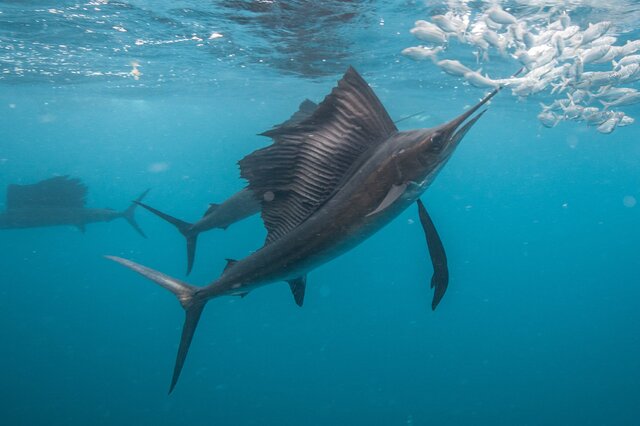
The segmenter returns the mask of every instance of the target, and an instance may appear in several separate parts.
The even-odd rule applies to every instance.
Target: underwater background
[[[208,304],[176,391],[166,396],[184,314],[171,294],[103,257],[108,254],[126,257],[197,285],[206,285],[220,274],[227,258],[241,259],[262,245],[266,233],[259,216],[200,236],[194,271],[185,279],[185,240],[170,226],[140,208],[136,217],[149,238],[140,238],[124,220],[89,225],[84,234],[71,226],[0,231],[0,423],[8,425],[445,425],[635,425],[640,417],[640,280],[638,272],[640,241],[640,143],[637,123],[603,135],[583,123],[563,122],[548,130],[536,118],[545,95],[522,99],[500,92],[423,197],[447,250],[451,278],[447,294],[435,312],[431,312],[431,264],[414,206],[364,243],[309,274],[304,308],[294,305],[286,282],[263,287],[244,298],[220,298]],[[420,113],[398,124],[399,129],[435,126],[457,115],[487,92],[445,74],[429,61],[415,62],[399,53],[417,42],[409,31],[417,21],[461,5],[483,9],[489,2],[399,1],[119,1],[36,1],[0,1],[0,186],[31,183],[59,174],[81,178],[89,188],[88,206],[122,209],[149,187],[147,203],[184,220],[196,221],[212,202],[220,202],[244,187],[236,161],[271,142],[258,134],[287,119],[305,98],[320,102],[351,64],[369,82],[394,120]],[[549,12],[551,6],[563,7],[579,25],[609,19],[621,41],[640,39],[640,1],[538,1],[500,2],[516,16]],[[510,76],[518,69],[515,61],[498,57],[490,63],[492,75]],[[450,46],[448,58],[472,57],[462,46]],[[626,114],[640,117],[639,105],[624,107]]]

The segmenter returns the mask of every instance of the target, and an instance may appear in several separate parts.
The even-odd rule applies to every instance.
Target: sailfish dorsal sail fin
[[[30,208],[28,209],[39,208],[61,207],[70,208],[81,208],[85,206],[87,192],[87,188],[79,179],[66,176],[57,176],[32,184],[22,185],[12,184],[7,187],[7,192],[6,207],[8,210]]]
[[[282,128],[293,126],[309,118],[315,111],[318,105],[309,99],[305,99],[299,106],[297,111],[288,119],[282,123],[275,125],[273,130],[277,129]],[[268,131],[264,133],[268,133]]]
[[[250,181],[248,186],[262,203],[262,217],[268,232],[266,244],[275,241],[303,222],[329,198],[350,171],[351,167],[366,150],[383,142],[397,130],[392,120],[373,91],[359,74],[351,66],[334,89],[318,106],[309,117],[293,125],[276,127],[262,134],[273,138],[274,143],[245,157],[239,162],[242,177]]]

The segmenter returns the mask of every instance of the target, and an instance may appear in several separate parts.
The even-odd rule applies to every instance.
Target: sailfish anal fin
[[[306,274],[293,280],[288,281],[290,288],[296,304],[301,307],[303,304],[306,287]]]
[[[271,129],[262,135],[273,137],[274,143],[270,146],[256,151],[243,158],[239,163],[242,177],[249,181],[248,187],[261,202],[263,220],[268,232],[266,244],[273,242],[301,224],[329,198],[352,169],[353,165],[367,149],[382,143],[398,130],[379,100],[365,81],[353,68],[349,68],[332,92],[322,101],[309,117],[297,123]]]
[[[425,235],[429,252],[434,270],[431,282],[431,286],[434,290],[434,294],[432,302],[432,311],[436,308],[447,290],[449,278],[449,274],[446,255],[443,244],[427,211],[420,199],[417,200],[419,216]]]

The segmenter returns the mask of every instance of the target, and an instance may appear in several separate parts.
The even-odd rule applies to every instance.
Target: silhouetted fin
[[[372,90],[357,72],[350,67],[334,89],[322,102],[311,116],[294,126],[281,127],[262,133],[274,138],[274,144],[249,154],[240,161],[241,176],[249,181],[249,187],[262,204],[262,217],[268,232],[266,244],[276,240],[300,224],[327,200],[350,171],[351,167],[366,150],[383,142],[397,130],[388,114]]]
[[[197,297],[198,288],[189,284],[154,270],[125,259],[113,256],[105,256],[105,257],[129,268],[153,281],[162,287],[172,292],[178,299],[186,314],[172,378],[169,393],[173,391],[178,380],[182,369],[200,317],[206,303],[206,301]]]
[[[296,124],[308,118],[313,114],[317,107],[317,104],[312,101],[306,98],[299,106],[299,108],[289,119],[282,123],[273,127],[278,128],[291,126]]]
[[[433,267],[434,272],[431,281],[431,288],[435,288],[432,304],[432,310],[435,310],[445,293],[448,287],[449,275],[446,254],[442,243],[434,225],[426,209],[420,199],[417,200],[419,216],[426,238],[427,244]]]
[[[217,210],[220,205],[221,204],[211,203],[210,203],[208,208],[203,215],[203,217],[207,216]]]
[[[225,271],[236,263],[237,263],[237,260],[233,259],[231,259],[227,258],[226,261],[227,262],[223,271],[223,272]]]
[[[385,197],[380,204],[375,210],[370,213],[366,215],[367,217],[375,214],[384,210],[393,203],[399,198],[403,195],[407,187],[407,183],[404,183],[400,185],[393,185]]]
[[[296,304],[301,307],[303,304],[306,287],[306,274],[293,280],[288,281],[290,288]]]
[[[134,201],[131,204],[126,210],[121,213],[123,217],[134,229],[137,232],[144,238],[148,238],[147,237],[135,219],[135,212],[136,208],[148,193],[151,189],[147,189]]]
[[[141,202],[135,202],[140,206],[153,213],[176,227],[181,234],[185,237],[187,245],[187,259],[188,263],[186,273],[188,276],[192,269],[194,260],[197,242],[197,238],[199,233],[192,230],[193,224],[181,220],[171,216]]]
[[[12,184],[7,187],[7,193],[6,206],[7,210],[27,208],[48,208],[52,207],[81,208],[85,206],[88,189],[79,179],[66,176],[60,176],[44,180],[34,184],[22,185]]]

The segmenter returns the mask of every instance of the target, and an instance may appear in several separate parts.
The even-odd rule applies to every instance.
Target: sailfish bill
[[[196,287],[125,259],[109,256],[113,260],[145,276],[173,293],[187,312],[171,385],[171,391],[177,382],[202,311],[208,300],[226,295],[242,295],[258,287],[275,282],[288,282],[297,303],[302,305],[307,273],[356,246],[382,228],[418,200],[450,157],[455,148],[484,112],[472,116],[498,92],[492,92],[470,109],[447,123],[433,128],[399,131],[373,91],[360,75],[351,67],[309,117],[289,126],[278,127],[265,133],[274,141],[270,146],[258,150],[240,160],[241,176],[249,182],[247,188],[261,204],[261,215],[267,230],[267,237],[263,247],[244,258],[227,265],[220,277],[203,287]],[[418,203],[421,221],[434,265],[434,307],[438,304],[448,284],[448,273],[444,250],[424,207]]]

